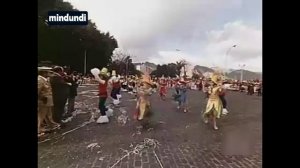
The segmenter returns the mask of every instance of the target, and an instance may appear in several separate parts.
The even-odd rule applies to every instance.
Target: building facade
[[[145,63],[134,63],[136,69],[140,71],[145,74],[150,74],[151,72],[155,70],[156,69],[150,66]]]

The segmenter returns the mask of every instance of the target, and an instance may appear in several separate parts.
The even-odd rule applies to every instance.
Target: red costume
[[[121,86],[121,85],[120,81],[115,82],[114,80],[113,82],[112,85],[113,83],[113,88],[119,89]]]
[[[106,84],[99,83],[99,96],[105,98],[107,98],[108,95],[107,90],[107,82],[104,83]]]
[[[167,92],[167,83],[163,78],[160,82],[160,92],[159,90],[160,96],[166,96]]]

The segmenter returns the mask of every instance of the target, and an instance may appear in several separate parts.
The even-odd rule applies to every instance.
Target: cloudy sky
[[[117,40],[120,48],[136,56],[133,59],[134,62],[140,62],[149,61],[158,64],[173,62],[177,61],[181,59],[185,59],[193,65],[202,65],[210,67],[235,68],[239,68],[239,65],[246,64],[245,69],[256,71],[262,71],[262,0],[66,0],[72,4],[76,9],[89,12],[89,19],[96,23],[98,29],[105,32],[109,31]],[[230,48],[234,45],[238,45],[234,48]]]

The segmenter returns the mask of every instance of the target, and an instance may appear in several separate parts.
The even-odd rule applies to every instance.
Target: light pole
[[[243,68],[247,65],[243,64],[238,66],[241,68],[240,72],[241,70],[241,74],[240,78],[241,82],[243,81]]]
[[[84,55],[84,75],[86,75],[87,63],[86,49],[85,48]],[[80,41],[83,41],[81,38]]]
[[[127,81],[128,71],[128,65],[130,58],[130,56],[127,56],[126,59],[126,69],[125,76],[126,74],[126,79]]]
[[[85,52],[84,63],[84,74],[86,74],[87,64],[86,50],[85,48]]]
[[[225,69],[227,70],[228,69],[227,62],[228,55],[232,48],[238,47],[236,46],[238,45],[234,45],[230,47],[227,51],[225,55]]]
[[[186,75],[187,77],[186,72],[186,62],[182,62],[184,63],[183,67],[184,75],[184,79],[186,79]],[[177,52],[183,52],[179,49],[176,49]]]

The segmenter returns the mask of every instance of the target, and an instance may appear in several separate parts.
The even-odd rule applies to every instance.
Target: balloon
[[[92,70],[91,68],[91,73],[95,76],[96,76],[100,74],[100,70],[97,68],[93,68]]]

